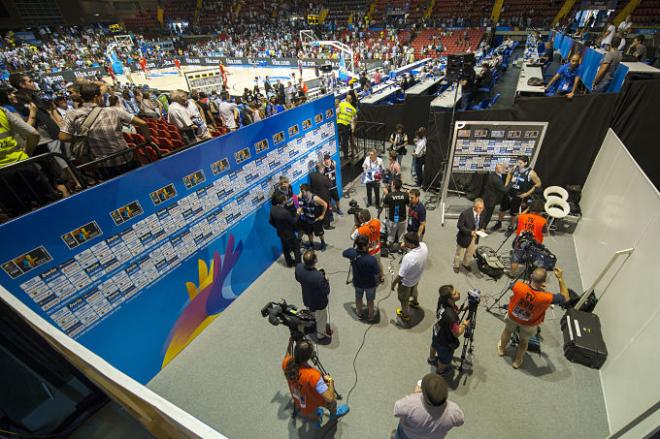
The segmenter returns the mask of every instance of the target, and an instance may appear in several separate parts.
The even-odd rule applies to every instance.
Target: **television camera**
[[[466,359],[468,354],[472,354],[474,349],[473,345],[474,337],[474,333],[476,329],[476,322],[478,306],[479,306],[481,293],[479,289],[473,289],[468,290],[468,291],[466,300],[461,307],[463,312],[460,318],[461,321],[467,319],[469,323],[465,330],[460,364],[458,370],[462,371]]]
[[[288,327],[292,338],[296,341],[303,339],[307,334],[314,333],[316,329],[316,320],[311,311],[304,309],[298,310],[296,306],[288,304],[283,298],[280,303],[272,302],[267,303],[261,310],[262,317],[268,318],[269,323],[273,326],[284,325]]]

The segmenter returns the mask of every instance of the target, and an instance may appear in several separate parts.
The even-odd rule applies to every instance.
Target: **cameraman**
[[[296,343],[295,348],[293,348],[294,341],[292,337],[289,341],[286,355],[282,362],[282,366],[295,406],[295,410],[307,419],[316,423],[317,429],[322,424],[323,406],[330,411],[330,421],[346,415],[349,411],[349,407],[345,404],[337,405],[333,378],[328,375],[322,376],[318,370],[309,365],[308,361],[312,358],[314,351],[313,343],[304,339]],[[289,354],[293,349],[293,357]]]
[[[522,364],[524,355],[527,349],[529,339],[537,333],[538,326],[543,322],[546,310],[552,304],[560,304],[571,299],[563,277],[562,269],[555,267],[554,273],[559,282],[560,294],[555,294],[545,291],[546,285],[547,273],[544,268],[537,268],[532,272],[529,285],[519,280],[511,287],[513,295],[509,303],[507,316],[505,318],[505,328],[497,345],[497,352],[499,356],[504,356],[506,347],[514,331],[519,330],[520,340],[512,366],[517,370]]]
[[[303,255],[303,263],[297,263],[295,270],[295,278],[300,284],[302,288],[303,303],[314,315],[316,322],[316,328],[317,342],[327,344],[331,341],[330,336],[326,332],[328,298],[330,291],[329,283],[323,270],[316,270],[317,256],[313,250],[307,250]]]
[[[398,287],[397,291],[401,307],[396,310],[396,314],[405,322],[410,321],[409,307],[420,308],[418,301],[418,291],[417,287],[422,275],[428,255],[428,249],[426,244],[419,242],[418,235],[413,232],[407,232],[404,237],[404,246],[408,251],[403,257],[400,265],[398,274],[392,283],[391,288],[393,290]]]
[[[355,247],[344,250],[342,255],[350,260],[353,276],[353,285],[355,289],[356,305],[356,312],[359,319],[361,320],[365,318],[363,311],[363,301],[362,297],[366,294],[368,312],[366,317],[368,323],[373,323],[375,316],[374,302],[376,290],[381,270],[378,260],[368,252],[369,238],[364,235],[359,235],[355,240]]]
[[[539,244],[543,244],[544,232],[547,227],[547,220],[539,213],[544,210],[544,203],[540,200],[533,200],[527,213],[520,214],[517,219],[517,226],[516,235],[519,236],[525,232],[529,233],[534,237],[534,241]],[[510,276],[516,276],[521,262],[525,262],[524,259],[525,255],[523,250],[514,246],[511,265]]]
[[[360,225],[355,224],[351,236],[351,240],[356,240],[359,235],[367,236],[368,240],[368,253],[377,259],[380,270],[379,279],[381,283],[384,282],[384,277],[382,264],[380,260],[381,250],[381,242],[380,238],[381,230],[381,224],[379,220],[375,218],[372,219],[369,209],[361,209],[357,215],[357,219]]]
[[[460,299],[460,292],[451,285],[442,285],[439,290],[439,295],[436,315],[437,321],[433,327],[433,334],[428,363],[437,367],[437,373],[441,375],[445,376],[451,372],[451,364],[454,351],[460,344],[458,337],[462,335],[470,323],[467,319],[459,323],[459,318],[458,314],[460,311],[456,304]]]
[[[402,239],[406,229],[406,212],[409,202],[409,198],[408,194],[402,191],[402,182],[400,178],[394,178],[393,185],[394,190],[386,195],[383,201],[384,206],[388,208],[386,221],[387,229],[387,246],[390,247],[394,242]]]

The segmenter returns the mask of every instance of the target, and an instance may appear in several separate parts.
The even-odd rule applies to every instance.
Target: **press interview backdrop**
[[[327,96],[226,135],[206,142],[65,199],[0,226],[0,283],[15,296],[54,325],[141,383],[146,383],[231,304],[281,253],[279,240],[268,222],[271,190],[281,174],[290,177],[296,191],[314,164],[327,152],[339,163],[333,96]],[[338,189],[342,187],[338,172]]]

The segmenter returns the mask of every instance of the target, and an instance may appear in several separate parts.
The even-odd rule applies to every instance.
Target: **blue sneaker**
[[[338,209],[335,211],[338,215],[343,216],[344,214],[344,212],[339,209]]]
[[[314,422],[314,428],[316,429],[320,429],[323,422],[323,410],[320,406],[316,409],[316,413],[318,417],[318,421]]]
[[[349,413],[350,409],[348,405],[346,404],[342,404],[337,406],[337,408],[336,413],[332,414],[330,414],[330,420],[335,420],[344,416]]]

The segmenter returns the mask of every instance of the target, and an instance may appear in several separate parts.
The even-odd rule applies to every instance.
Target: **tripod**
[[[307,337],[308,336],[304,336],[296,340],[296,344],[300,341],[305,340],[309,342],[313,347],[313,351],[310,360],[323,376],[329,375],[327,371],[322,364],[318,355],[315,345],[312,340]],[[294,354],[294,348],[293,343],[289,349],[287,352],[292,358]],[[337,400],[341,400],[343,399],[342,395],[338,393],[335,388],[335,395]],[[294,413],[295,411],[295,403],[294,405]]]
[[[526,251],[524,257],[525,263],[525,267],[523,271],[518,274],[515,278],[504,287],[500,294],[497,298],[487,309],[488,312],[492,312],[492,310],[497,304],[499,308],[506,308],[506,306],[499,305],[500,301],[512,286],[519,280],[528,281],[534,268],[535,268],[530,261],[530,259]]]
[[[465,331],[460,364],[458,370],[462,373],[464,364],[468,354],[472,355],[474,349],[473,345],[474,337],[474,332],[476,329],[476,324],[478,304],[471,305],[468,298],[468,308],[464,310],[459,321],[462,321],[467,313],[467,318],[470,322]]]

